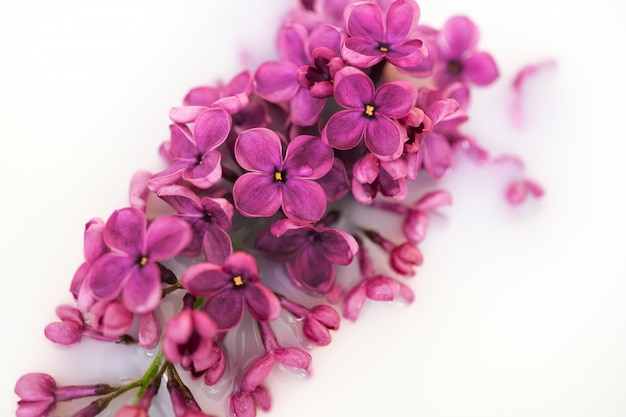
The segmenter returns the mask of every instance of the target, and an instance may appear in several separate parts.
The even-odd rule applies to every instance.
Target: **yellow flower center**
[[[243,281],[242,277],[240,275],[236,275],[238,276],[233,277],[233,281],[236,287],[237,286],[242,286],[244,282]]]
[[[388,52],[388,48],[384,46],[380,46],[379,49],[382,52],[386,52],[384,53]]]
[[[283,181],[282,173],[280,171],[276,171],[274,174],[274,179],[277,181]]]
[[[148,258],[144,256],[142,256],[139,262],[140,265],[143,266],[147,265],[148,261]]]
[[[365,107],[364,114],[369,117],[373,117],[375,108],[373,105],[367,104]]]

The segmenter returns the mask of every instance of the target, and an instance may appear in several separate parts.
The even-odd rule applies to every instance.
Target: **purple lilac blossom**
[[[335,149],[346,150],[354,148],[363,140],[369,150],[381,160],[390,161],[398,158],[403,152],[403,143],[407,140],[406,131],[394,119],[402,118],[408,114],[416,101],[417,93],[414,87],[408,81],[398,81],[385,83],[376,89],[372,80],[363,72],[353,67],[345,67],[336,74],[335,81],[335,99],[339,105],[346,109],[333,114],[328,121],[322,132],[322,141]]]
[[[240,135],[235,144],[235,155],[238,163],[249,172],[239,177],[233,186],[233,197],[234,203],[240,213],[249,217],[265,217],[272,216],[281,208],[288,218],[301,222],[310,222],[319,220],[326,210],[326,196],[322,187],[314,181],[322,177],[330,171],[333,165],[333,151],[317,137],[303,135],[295,138],[289,143],[283,160],[281,140],[278,135],[269,129],[260,128],[247,130]]]
[[[260,321],[275,320],[280,312],[280,303],[274,294],[259,282],[258,268],[255,260],[250,254],[238,251],[229,256],[222,265],[207,263],[197,263],[187,269],[181,278],[181,283],[191,294],[206,298],[204,309],[215,322],[220,331],[225,331],[234,328],[241,320],[245,308],[255,320]]]
[[[162,293],[160,271],[157,262],[168,259],[178,254],[191,241],[192,233],[188,224],[179,218],[168,216],[157,218],[148,226],[145,214],[139,210],[132,208],[125,208],[114,212],[108,220],[103,231],[104,242],[113,251],[102,256],[92,265],[89,277],[89,286],[95,297],[100,300],[112,300],[121,294],[125,307],[132,312],[143,313],[151,311],[159,305]]]
[[[345,15],[347,31],[349,35],[342,47],[342,56],[349,64],[362,68],[367,68],[385,60],[400,68],[410,68],[417,67],[428,54],[421,40],[412,37],[415,31],[420,15],[419,7],[415,1],[409,0],[397,0],[390,4],[385,13],[378,4],[370,3],[356,3],[346,7]]]

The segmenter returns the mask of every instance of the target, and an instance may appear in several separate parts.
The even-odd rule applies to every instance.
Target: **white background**
[[[548,192],[543,200],[512,209],[501,200],[504,170],[461,163],[442,184],[454,194],[454,206],[434,221],[423,249],[426,261],[410,284],[418,295],[414,306],[368,305],[356,324],[345,323],[329,347],[314,350],[314,376],[307,380],[287,375],[273,378],[274,416],[376,416],[383,415],[513,417],[520,416],[617,417],[626,415],[626,243],[626,218],[623,205],[625,145],[623,109],[626,62],[621,44],[625,38],[626,7],[620,0],[570,1],[422,0],[422,22],[438,27],[452,14],[467,14],[481,27],[481,47],[493,53],[502,73],[495,86],[475,92],[468,131],[495,152],[516,153],[526,159],[528,175],[542,183]],[[16,397],[11,393],[16,379],[26,371],[52,372],[63,384],[97,382],[85,369],[107,369],[115,354],[73,361],[71,352],[54,348],[43,336],[43,326],[54,319],[54,306],[72,301],[67,289],[74,270],[82,261],[82,225],[93,216],[107,217],[114,209],[125,206],[128,181],[135,169],[161,169],[157,146],[168,136],[168,109],[179,102],[190,87],[229,78],[244,67],[273,57],[276,26],[289,1],[181,1],[3,0],[0,4],[0,121],[1,133],[0,256],[2,260],[0,415],[14,415]],[[525,90],[525,129],[516,131],[509,122],[510,81],[521,66],[549,58],[558,60],[558,67],[529,80]]]

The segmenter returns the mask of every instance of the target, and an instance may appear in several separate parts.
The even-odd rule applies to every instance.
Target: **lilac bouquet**
[[[482,163],[490,157],[472,136],[464,132],[471,87],[490,85],[498,76],[498,68],[490,54],[478,49],[478,28],[467,17],[452,17],[439,29],[421,25],[419,5],[412,0],[357,2],[346,0],[302,0],[281,26],[277,43],[280,60],[262,63],[254,72],[243,71],[223,85],[194,87],[170,113],[170,139],[159,147],[167,167],[156,173],[140,171],[130,180],[129,205],[113,212],[108,219],[93,218],[85,226],[83,260],[69,286],[77,304],[57,307],[58,320],[44,328],[47,339],[66,346],[88,339],[135,346],[154,353],[154,359],[143,375],[121,384],[61,385],[47,373],[27,373],[16,382],[17,417],[44,417],[53,413],[57,403],[92,396],[95,400],[73,411],[73,417],[90,417],[116,405],[115,417],[147,416],[158,391],[167,390],[173,417],[205,417],[195,386],[204,384],[224,393],[226,414],[242,417],[253,417],[258,409],[269,411],[272,400],[266,379],[277,365],[309,373],[311,365],[310,347],[328,345],[342,318],[355,322],[367,301],[414,301],[414,294],[406,280],[424,260],[419,246],[427,234],[430,214],[453,202],[449,192],[431,186],[451,168],[454,153],[463,153]],[[349,213],[359,207],[392,213],[402,231],[402,239],[354,219]],[[515,205],[530,195],[542,196],[541,186],[523,178],[506,189],[506,198]],[[246,355],[234,354],[228,340],[239,332],[253,332]],[[113,400],[129,392],[134,393],[123,406]],[[431,189],[415,195],[421,181]],[[173,312],[164,308],[164,301],[177,306]],[[504,161],[522,164],[515,157]]]

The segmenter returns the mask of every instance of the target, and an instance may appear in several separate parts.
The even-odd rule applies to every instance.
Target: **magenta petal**
[[[292,220],[303,222],[314,222],[320,220],[326,209],[326,196],[322,187],[314,181],[294,179],[288,179],[283,186],[283,194],[282,209],[286,216]]]
[[[302,330],[304,335],[308,339],[312,342],[320,346],[324,346],[329,344],[332,339],[328,328],[317,320],[313,319],[305,319]]]
[[[380,86],[376,93],[374,98],[375,112],[391,118],[400,118],[408,115],[417,99],[417,92],[413,86],[408,82],[404,81],[387,82]]]
[[[275,350],[274,349],[273,353],[275,360],[282,365],[290,367],[304,370],[308,372],[309,371],[312,359],[310,354],[300,349],[296,348],[279,348]]]
[[[276,103],[284,102],[290,100],[297,92],[300,87],[296,79],[296,73],[300,65],[289,62],[265,62],[259,66],[255,74],[256,88],[256,93],[261,97],[271,102]]]
[[[51,341],[63,345],[68,345],[78,343],[81,339],[82,335],[83,325],[73,322],[64,321],[62,322],[56,322],[48,324],[45,328],[44,331],[45,336]]]
[[[233,187],[233,197],[235,205],[241,214],[250,217],[268,217],[276,213],[282,204],[281,195],[280,184],[277,184],[271,176],[254,172],[245,174],[238,178]]]
[[[159,305],[162,295],[162,291],[159,268],[154,263],[150,263],[142,267],[133,268],[132,273],[124,287],[123,294],[123,300],[125,307],[132,312],[139,313],[144,313],[152,311]]]
[[[287,264],[290,274],[306,289],[324,293],[329,291],[333,285],[335,273],[334,266],[327,257],[323,249],[320,245],[308,245],[296,257],[295,262],[291,262]]]
[[[209,150],[217,148],[220,144],[224,142],[230,132],[231,126],[231,119],[229,114],[225,110],[214,108],[216,109],[210,109],[200,114],[195,121],[193,135],[198,148],[205,152]]]
[[[443,206],[452,204],[452,197],[449,192],[440,190],[436,190],[425,194],[412,206],[420,210],[429,211],[435,210]]]
[[[444,49],[444,58],[457,58],[464,52],[473,49],[477,44],[479,37],[479,33],[475,24],[469,19],[463,16],[456,16],[451,18],[445,23],[442,31],[445,44]]]
[[[345,150],[351,149],[357,146],[361,141],[366,123],[366,121],[361,111],[344,110],[333,114],[327,123],[322,133],[322,140],[330,146],[336,149]]]
[[[379,43],[371,40],[359,37],[351,37],[346,40],[342,48],[342,56],[346,62],[360,68],[368,68],[376,64],[385,58],[385,53],[379,50]]]
[[[356,161],[353,167],[353,179],[362,184],[371,184],[375,181],[379,174],[380,170],[380,163],[378,159],[375,155],[371,153],[367,153],[365,156]]]
[[[234,416],[239,417],[256,417],[256,410],[254,400],[249,392],[239,391],[230,397],[230,408]]]
[[[420,10],[418,5],[415,1],[409,0],[402,0],[400,1],[395,1],[389,5],[386,17],[386,41],[390,44],[398,44],[405,40],[409,35],[411,30],[414,28],[419,20],[420,14]]]
[[[234,152],[238,163],[245,169],[251,171],[259,171],[273,174],[275,170],[281,167],[282,163],[282,146],[281,141],[277,134],[270,129],[262,128],[252,128],[241,133],[235,143]]]
[[[298,24],[288,24],[282,26],[278,34],[277,44],[281,60],[290,62],[298,65],[299,66],[304,65],[308,59],[308,56],[305,47],[305,40],[308,36],[306,28]]]
[[[129,276],[131,268],[133,268],[133,260],[125,256],[111,253],[112,254],[106,254],[99,258],[92,266],[89,276],[89,286],[95,297],[99,299],[108,300],[116,297],[119,293],[123,284]]]
[[[165,216],[156,219],[149,226],[146,236],[146,243],[147,255],[151,261],[161,261],[172,257],[178,254],[184,248],[188,245],[191,240],[192,234],[190,227],[186,222],[179,218],[171,216]]]
[[[208,87],[204,86],[202,87],[198,87],[191,89],[183,99],[184,106],[189,107],[203,107],[206,111],[206,108],[211,106],[214,102],[220,98],[220,93],[218,89],[213,87]]]
[[[230,236],[223,230],[218,227],[210,227],[206,229],[203,239],[203,251],[205,255],[205,260],[210,263],[221,264],[232,254],[232,242]]]
[[[288,178],[294,176],[299,178],[316,179],[320,178],[330,171],[333,165],[333,151],[329,146],[322,142],[320,137],[303,135],[295,138],[288,145],[284,162],[283,169],[288,171]]]
[[[201,297],[207,297],[228,287],[231,279],[230,275],[224,272],[221,266],[208,263],[199,263],[191,266],[184,272],[180,280],[185,289],[194,295]]]
[[[317,98],[312,96],[308,89],[300,88],[290,102],[291,108],[290,118],[295,124],[303,126],[309,126],[315,124],[318,120],[324,108],[326,101],[326,99]]]
[[[340,106],[347,108],[357,110],[363,112],[365,104],[370,104],[374,97],[375,87],[373,81],[361,71],[353,67],[346,67],[335,74],[335,99]]]
[[[74,307],[65,305],[61,305],[56,308],[55,312],[57,316],[60,319],[64,321],[68,321],[76,323],[80,325],[84,325],[84,321],[82,313],[80,310]]]
[[[403,134],[397,124],[387,117],[377,117],[379,118],[369,120],[366,126],[365,143],[368,149],[378,157],[382,161],[390,161],[396,159],[401,156],[403,149]]]
[[[475,84],[481,86],[485,86],[493,82],[498,77],[499,73],[496,64],[491,55],[485,52],[478,52],[474,54],[463,63],[463,73]]]
[[[378,301],[392,301],[399,294],[400,286],[398,281],[381,275],[378,275],[366,281],[366,292],[367,298]]]
[[[422,42],[418,40],[413,40],[402,44],[391,47],[386,56],[388,61],[397,67],[409,69],[419,66],[424,60],[427,55],[427,51],[424,47]]]
[[[349,320],[354,321],[358,318],[366,299],[366,291],[364,282],[362,282],[354,287],[344,296],[342,309],[342,313],[345,318]]]
[[[426,234],[428,227],[428,217],[425,212],[418,210],[411,210],[407,216],[403,224],[403,231],[404,235],[409,241],[413,243],[417,243],[421,242],[424,238]]]
[[[321,47],[327,48],[332,51],[335,56],[340,56],[340,48],[345,36],[345,34],[338,28],[329,24],[321,24],[311,31],[308,40],[308,49],[311,54],[314,50]]]
[[[172,124],[170,126],[171,140],[170,153],[173,158],[194,158],[198,152],[198,150],[196,146],[191,133],[186,125]]]
[[[161,329],[160,324],[153,312],[140,314],[138,337],[139,346],[140,346],[146,349],[152,349],[157,346],[160,339]]]
[[[53,393],[56,388],[55,380],[49,375],[41,373],[29,373],[20,377],[16,383],[14,390],[15,394],[25,401],[45,401],[49,400],[53,402],[54,398]]]
[[[446,138],[438,133],[430,133],[427,137],[423,144],[423,161],[424,167],[429,174],[435,178],[441,178],[451,164],[451,148]]]
[[[206,300],[205,310],[214,321],[219,331],[227,331],[232,329],[240,322],[243,315],[244,304],[241,292],[227,288],[215,294]]]
[[[106,223],[100,218],[93,218],[85,225],[84,238],[84,255],[85,259],[88,263],[92,263],[100,256],[108,251],[108,248],[103,239],[103,231]]]
[[[369,3],[360,3],[354,7],[346,10],[346,24],[348,33],[353,37],[361,37],[380,41],[384,40],[384,27],[382,11],[377,4]]]
[[[164,200],[174,208],[177,212],[193,216],[197,216],[199,217],[203,215],[203,211],[201,207],[199,197],[192,191],[186,187],[178,185],[173,185],[160,188],[157,195]]]
[[[202,113],[207,110],[207,106],[187,105],[189,106],[175,107],[171,108],[169,113],[169,117],[173,122],[182,124],[194,122],[198,116]]]
[[[320,233],[320,240],[326,256],[332,263],[343,265],[347,265],[351,263],[358,250],[358,245],[353,236],[339,229],[327,229]]]
[[[217,151],[210,151],[205,154],[202,157],[201,163],[195,163],[195,162],[182,172],[182,178],[199,188],[206,189],[212,186],[220,180],[222,175],[222,171],[220,163],[221,159],[221,154]]]
[[[16,412],[16,417],[44,417],[48,415],[54,405],[54,400],[55,399],[51,398],[46,400],[32,402],[28,401],[22,402],[23,401],[18,402],[18,406]]]
[[[252,393],[253,398],[255,403],[257,407],[266,412],[268,412],[271,408],[272,403],[271,396],[269,390],[262,386],[258,386]]]
[[[263,356],[253,363],[251,367],[247,370],[242,379],[242,388],[247,391],[252,391],[264,381],[271,373],[276,362],[272,354],[268,353]]]
[[[280,303],[276,296],[272,292],[262,285],[253,283],[248,285],[245,290],[245,298],[249,313],[255,319],[259,321],[270,321],[276,319],[280,313]]]
[[[139,254],[143,249],[143,244],[147,221],[143,212],[134,208],[124,208],[126,209],[117,210],[111,215],[107,222],[103,232],[103,236],[104,240],[109,247],[129,255]]]

